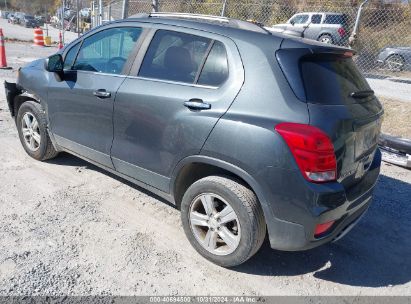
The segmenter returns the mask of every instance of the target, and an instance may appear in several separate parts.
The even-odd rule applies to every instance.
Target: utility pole
[[[351,48],[355,47],[356,44],[358,40],[359,32],[360,21],[361,17],[362,11],[364,7],[369,1],[370,0],[364,0],[361,4],[358,10],[356,19],[353,31],[350,37],[349,38],[349,45]]]
[[[222,9],[221,14],[222,18],[223,16],[224,18],[226,9],[227,1],[227,0],[224,0]]]
[[[126,19],[128,16],[128,10],[129,4],[129,0],[123,0],[122,16],[122,19]]]
[[[62,27],[62,43],[64,46],[65,37],[64,32],[65,34],[65,28],[64,24],[65,18],[64,19],[65,15],[65,0],[62,0],[62,9],[61,13],[62,21],[61,19],[62,25],[61,23]]]
[[[103,1],[101,0],[99,0],[99,25],[102,25],[103,23]]]
[[[94,1],[92,1],[91,4],[90,20],[91,22],[91,28],[94,28],[95,27],[94,20]]]
[[[158,12],[159,9],[158,0],[152,0],[152,12]]]
[[[80,36],[80,15],[79,0],[76,0],[76,8],[77,12],[76,21],[76,27],[78,35],[79,38]]]

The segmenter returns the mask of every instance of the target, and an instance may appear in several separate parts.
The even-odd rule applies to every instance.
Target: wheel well
[[[205,177],[215,175],[221,175],[229,177],[245,186],[253,191],[252,187],[243,179],[237,175],[229,171],[219,167],[213,165],[202,163],[191,163],[184,166],[180,171],[175,181],[174,186],[174,198],[176,206],[180,208],[182,197],[183,199],[184,194],[191,184]]]
[[[13,109],[14,107],[14,113],[13,113],[16,118],[19,110],[19,109],[23,103],[30,100],[35,102],[38,103],[39,103],[39,101],[33,98],[27,96],[21,95],[14,97]]]
[[[402,54],[394,53],[392,54],[390,54],[386,59],[386,60],[390,58],[391,57],[400,57],[404,62],[405,60],[405,59]]]
[[[334,39],[331,33],[325,32],[324,32],[319,35],[317,40],[324,36],[328,36],[332,39]]]

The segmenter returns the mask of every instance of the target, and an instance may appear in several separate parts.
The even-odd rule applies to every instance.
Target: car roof
[[[301,13],[297,13],[294,15],[305,14],[321,14],[336,15],[344,15],[344,13],[332,12],[299,12]]]
[[[244,21],[235,19],[217,16],[193,14],[175,13],[153,13],[149,14],[138,14],[121,21],[134,21],[168,25],[179,26],[200,30],[203,30],[224,35],[229,35],[239,31],[244,31],[253,32],[266,35],[271,35],[271,33],[265,29],[251,22]]]

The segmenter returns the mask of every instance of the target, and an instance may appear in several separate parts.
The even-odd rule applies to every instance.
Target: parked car
[[[272,30],[277,31],[284,31],[290,33],[294,32],[297,37],[302,35],[306,38],[320,41],[328,44],[345,45],[348,43],[349,32],[348,23],[348,16],[340,13],[324,12],[308,12],[306,13],[298,13],[293,16],[284,24],[273,25]]]
[[[39,24],[35,18],[33,17],[35,16],[28,15],[24,15],[20,20],[20,24],[25,27],[28,28],[34,28],[38,26]]]
[[[16,19],[15,23],[17,24],[21,24],[22,21],[25,15],[25,14],[21,12],[17,12],[15,13],[14,14],[14,15]]]
[[[8,17],[10,13],[9,11],[3,11],[5,10],[1,11],[1,18],[6,19],[8,19]]]
[[[392,71],[402,71],[407,69],[411,69],[411,47],[391,46],[393,47],[387,47],[381,50],[377,58],[377,62],[382,66],[387,68]]]
[[[13,14],[9,14],[8,17],[8,23],[17,24],[18,22],[18,21],[17,17]]]
[[[40,26],[44,25],[47,21],[46,17],[44,16],[34,16],[34,18],[38,26]]]
[[[271,248],[290,251],[309,249],[340,238],[354,226],[369,207],[380,169],[381,155],[377,147],[383,109],[364,78],[353,63],[351,50],[273,34],[254,24],[226,18],[185,14],[152,14],[106,24],[88,32],[48,59],[35,61],[19,70],[17,83],[5,83],[10,114],[14,117],[23,148],[34,159],[42,161],[56,157],[59,152],[67,151],[157,194],[180,209],[184,231],[194,248],[203,256],[216,264],[228,267],[243,263],[258,251],[268,232]]]

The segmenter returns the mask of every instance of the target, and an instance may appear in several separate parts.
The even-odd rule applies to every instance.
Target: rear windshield
[[[295,94],[300,100],[311,103],[330,104],[338,104],[357,103],[363,100],[351,97],[352,93],[371,90],[367,82],[358,69],[351,57],[345,57],[341,55],[329,54],[301,55],[303,54],[289,50],[282,50],[277,53],[277,57],[281,67],[289,83]]]
[[[347,16],[345,15],[326,15],[324,23],[327,24],[338,24],[345,25],[347,22]]]
[[[301,71],[307,102],[330,104],[337,104],[346,103],[348,99],[353,99],[349,96],[354,92],[371,90],[367,82],[360,72],[351,58],[332,56],[317,56],[301,60]]]

